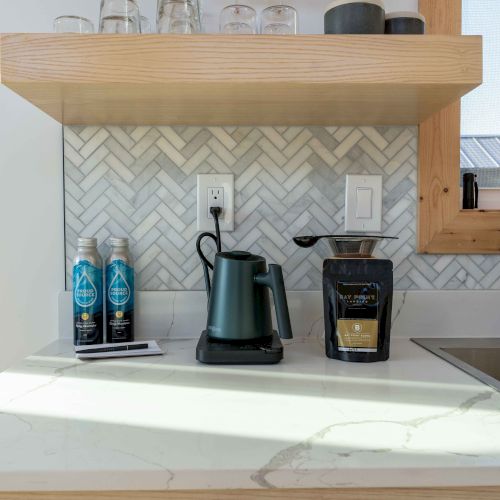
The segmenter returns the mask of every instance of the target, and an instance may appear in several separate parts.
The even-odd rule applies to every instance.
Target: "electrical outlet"
[[[210,212],[210,207],[219,207],[223,209],[219,220],[221,232],[230,232],[234,231],[234,175],[230,174],[201,174],[197,176],[197,227],[198,231],[208,231],[213,232],[215,228],[213,216]]]
[[[213,220],[213,216],[209,210],[214,207],[218,207],[222,209],[222,214],[224,211],[224,188],[220,187],[212,187],[208,189],[207,201],[208,209],[208,218]]]

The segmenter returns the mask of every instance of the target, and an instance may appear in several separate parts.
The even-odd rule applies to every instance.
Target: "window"
[[[462,101],[461,144],[461,180],[464,173],[475,173],[480,188],[500,188],[500,0],[463,0],[462,30],[465,35],[482,35],[484,42],[484,84],[466,96]],[[500,199],[496,204],[500,207]]]

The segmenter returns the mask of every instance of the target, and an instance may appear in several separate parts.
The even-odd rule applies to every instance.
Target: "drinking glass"
[[[284,5],[278,5],[266,8],[261,15],[261,33],[271,35],[293,35],[297,34],[297,12],[293,7]]]
[[[136,0],[101,0],[100,32],[110,34],[114,33],[129,34],[141,33],[141,26],[139,8]]]
[[[245,5],[230,5],[222,10],[220,20],[220,32],[228,34],[257,34],[257,13],[253,8]]]
[[[199,4],[198,0],[159,0],[158,5],[158,33],[186,34],[199,33],[201,30],[201,26],[199,12]]]
[[[89,34],[94,33],[94,27],[92,22],[88,19],[82,17],[69,15],[67,16],[60,16],[54,20],[54,29],[55,33],[72,33]]]
[[[152,28],[150,20],[146,17],[145,16],[141,16],[140,19],[141,29],[141,33],[145,33],[147,34],[152,33]]]

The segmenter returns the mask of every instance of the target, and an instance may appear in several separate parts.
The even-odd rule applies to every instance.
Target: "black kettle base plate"
[[[203,331],[196,349],[196,359],[200,362],[205,364],[234,365],[253,365],[276,364],[280,362],[283,358],[283,346],[281,340],[276,331],[275,331],[271,337],[266,337],[261,341],[249,343],[243,343],[219,342],[209,338],[206,331]]]

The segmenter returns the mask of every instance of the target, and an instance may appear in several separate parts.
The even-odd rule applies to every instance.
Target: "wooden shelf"
[[[174,35],[94,35],[0,34],[0,81],[63,124],[273,125],[378,125],[418,124],[482,83],[482,38],[473,36],[279,36]]]

